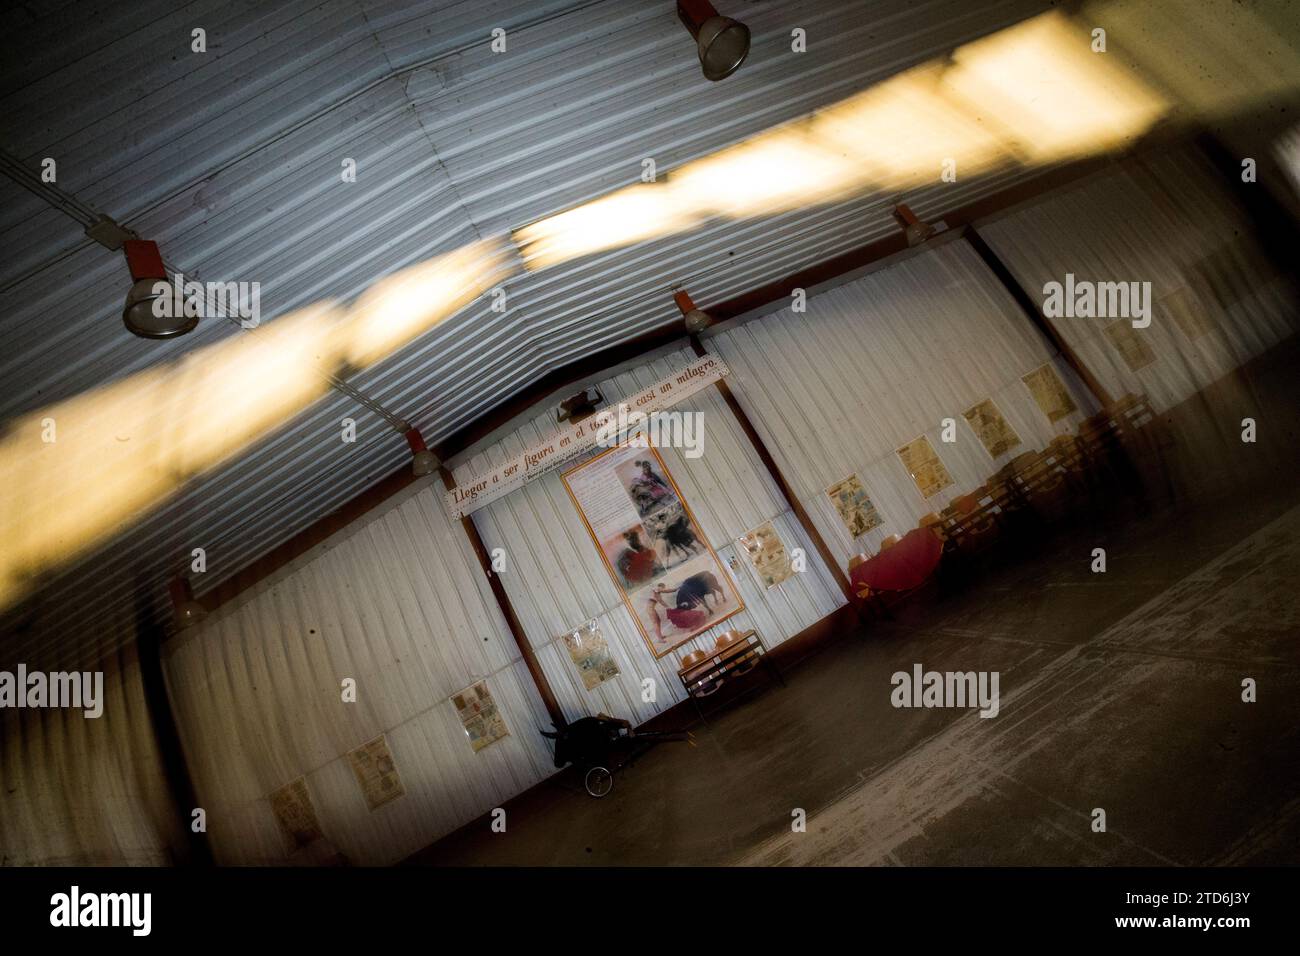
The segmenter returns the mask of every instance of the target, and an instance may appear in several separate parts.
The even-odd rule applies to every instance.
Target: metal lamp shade
[[[705,77],[711,81],[719,81],[730,75],[741,66],[748,54],[750,46],[750,31],[745,25],[729,17],[718,15],[708,19],[700,26],[696,37],[699,57]]]
[[[438,469],[440,463],[438,459],[427,447],[418,429],[408,426],[403,433],[412,452],[412,472],[414,476],[419,477],[431,474]]]
[[[425,476],[433,473],[438,467],[438,460],[434,454],[427,450],[422,450],[414,453],[412,459],[412,474],[418,477]]]
[[[160,295],[155,290],[155,285],[166,280],[142,278],[135,281],[127,295],[123,313],[123,320],[127,329],[137,336],[154,339],[165,339],[188,333],[199,323],[198,310],[191,308],[187,309],[182,299],[176,294],[173,286],[167,284],[167,291]]]
[[[684,324],[688,333],[697,334],[708,328],[712,323],[712,318],[704,311],[697,309],[693,309],[684,316]]]

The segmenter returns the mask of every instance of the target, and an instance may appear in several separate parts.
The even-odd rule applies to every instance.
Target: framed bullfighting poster
[[[708,544],[657,451],[642,440],[614,447],[563,473],[562,479],[612,578],[656,659],[743,609],[742,602],[722,564]]]

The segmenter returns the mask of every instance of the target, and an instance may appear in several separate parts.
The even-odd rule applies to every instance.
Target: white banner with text
[[[649,423],[649,418],[716,382],[729,373],[726,365],[717,356],[706,356],[616,404],[607,406],[583,421],[569,425],[488,472],[480,474],[446,492],[445,499],[448,512],[454,518],[469,514],[561,466],[574,461],[597,447],[612,447],[644,430]]]

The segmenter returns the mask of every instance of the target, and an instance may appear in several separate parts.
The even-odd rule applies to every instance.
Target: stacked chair
[[[1051,528],[1092,515],[1100,504],[1121,496],[1146,504],[1149,490],[1171,488],[1169,469],[1170,439],[1145,396],[1127,395],[1081,423],[1077,435],[1060,434],[1043,450],[1024,452],[1005,464],[980,487],[953,500],[941,513],[923,516],[918,526],[928,527],[945,542],[945,564],[969,567],[1009,540],[1022,544],[1042,540]]]
[[[784,686],[785,682],[780,670],[768,657],[762,640],[755,630],[743,631],[730,629],[717,637],[714,648],[693,650],[682,656],[678,676],[701,721],[707,723],[699,701],[715,694],[726,684],[749,673],[761,664],[767,668],[769,675]]]

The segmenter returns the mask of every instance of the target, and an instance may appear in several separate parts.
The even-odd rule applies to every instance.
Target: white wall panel
[[[736,538],[772,518],[788,548],[801,547],[808,556],[808,570],[767,591],[758,586],[742,553],[729,571],[747,610],[655,661],[620,596],[557,471],[476,512],[474,518],[487,548],[504,548],[508,564],[500,579],[568,719],[603,712],[641,722],[685,697],[676,673],[680,657],[693,647],[711,647],[721,631],[734,627],[754,627],[770,648],[796,634],[844,603],[844,598],[716,387],[706,389],[673,407],[673,411],[703,413],[703,454],[692,459],[676,448],[660,449],[666,465],[699,523],[702,533],[726,566],[734,554]],[[559,637],[592,618],[598,621],[621,674],[587,692]],[[458,465],[458,482],[500,463],[556,430],[555,410],[550,406],[526,424]],[[692,351],[681,350],[598,383],[607,402],[615,403],[696,360]],[[643,702],[640,682],[648,676],[656,681],[656,701]]]
[[[546,714],[461,526],[448,520],[441,504],[442,484],[434,480],[356,523],[236,601],[168,649],[169,684],[196,788],[208,812],[209,834],[218,861],[225,863],[315,862],[336,848],[355,864],[395,862],[544,778],[553,769],[549,747],[536,731]],[[371,813],[344,755],[382,733],[386,733],[406,794]],[[292,855],[269,807],[269,793],[305,775],[326,840]],[[510,730],[510,737],[474,753],[448,697],[485,678]],[[341,681],[347,676],[357,680],[357,702],[341,702]]]
[[[76,709],[0,710],[0,866],[169,865],[184,842],[180,812],[168,791],[140,676],[137,644],[125,643],[104,660],[74,668],[103,671],[103,712],[99,718],[87,718]],[[70,665],[50,665],[26,660],[29,671],[73,669]],[[6,661],[3,668],[12,671],[18,662]]]
[[[1154,305],[1151,327],[1136,331],[1154,350],[1156,361],[1132,371],[1102,331],[1112,318],[1058,318],[1054,323],[1082,360],[1116,398],[1128,392],[1146,392],[1157,411],[1171,407],[1296,331],[1298,317],[1291,278],[1280,275],[1250,237],[1251,230],[1206,162],[1191,150],[1138,162],[1131,162],[1027,204],[978,229],[1034,300],[1042,302],[1044,285],[1072,273],[1077,280],[1150,282]],[[1186,308],[1210,321],[1212,331],[1193,340],[1179,328],[1174,312]],[[1223,296],[1207,294],[1208,284],[1227,276],[1233,280]]]
[[[1074,425],[1092,408],[1087,392],[1059,359],[965,241],[947,241],[851,282],[810,297],[804,314],[787,310],[725,330],[707,341],[733,369],[733,390],[821,534],[845,567],[854,552],[877,549],[883,536],[913,529],[920,517],[979,485],[1011,456],[1047,444],[1056,430]],[[825,490],[854,472],[858,474],[882,518],[884,525],[852,541]],[[897,448],[924,433],[955,482],[930,500],[922,497],[896,453]],[[1050,360],[1073,395],[1079,411],[1052,426],[1038,408],[1020,377]],[[1022,439],[1022,444],[993,460],[963,419],[962,411],[990,397]],[[956,443],[940,441],[943,418],[957,419]]]

